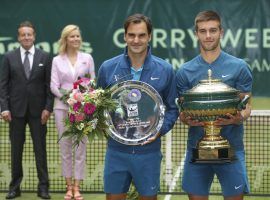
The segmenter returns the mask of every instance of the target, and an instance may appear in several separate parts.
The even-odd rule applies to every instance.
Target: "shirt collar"
[[[217,60],[215,60],[211,63],[207,63],[203,58],[200,53],[199,57],[199,61],[204,64],[209,65],[213,65],[218,62],[219,62],[223,59],[224,55],[224,51],[223,53],[222,49],[219,55],[216,59]]]
[[[137,72],[141,72],[143,70],[143,66],[141,67],[137,70],[133,67],[131,67],[131,71],[135,73]]]
[[[34,45],[28,50],[24,49],[21,45],[20,47],[20,51],[22,55],[25,55],[25,52],[28,51],[29,51],[31,55],[34,55],[35,51],[35,49]]]

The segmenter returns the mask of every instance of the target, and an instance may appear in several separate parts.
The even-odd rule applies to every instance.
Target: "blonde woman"
[[[51,90],[55,97],[55,102],[54,109],[56,125],[58,132],[60,138],[65,130],[64,120],[67,116],[68,106],[59,99],[63,96],[59,89],[64,89],[69,90],[73,88],[73,83],[80,77],[90,73],[91,78],[95,78],[94,63],[92,56],[89,54],[84,53],[80,51],[82,40],[79,27],[75,25],[67,25],[62,31],[59,41],[59,55],[53,58],[51,77]],[[67,190],[64,199],[69,200],[73,198],[76,200],[84,200],[80,192],[80,183],[84,178],[84,172],[86,156],[86,151],[87,137],[76,149],[72,148],[73,141],[68,138],[62,138],[60,141],[60,149],[62,161],[62,175],[65,177]]]

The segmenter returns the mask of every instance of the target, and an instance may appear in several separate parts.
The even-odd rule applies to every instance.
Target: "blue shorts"
[[[187,151],[183,175],[182,184],[182,189],[186,192],[190,194],[201,196],[208,196],[210,190],[211,184],[215,175],[216,175],[221,185],[223,196],[234,196],[246,193],[249,193],[249,186],[245,162],[245,151],[239,151],[235,152],[237,160],[231,163],[221,164],[200,164],[190,163],[191,157],[191,151]]]
[[[141,196],[152,196],[157,195],[160,185],[160,169],[161,165],[162,155],[160,151],[143,154],[135,154],[125,153],[110,149],[107,149],[105,160],[104,177],[104,189],[105,193],[117,194],[126,193],[128,192],[132,179],[135,185],[136,189]]]

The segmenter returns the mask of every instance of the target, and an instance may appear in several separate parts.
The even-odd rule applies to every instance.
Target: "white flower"
[[[98,120],[96,117],[95,119],[94,119],[90,122],[92,122],[92,125],[93,129],[96,129],[97,124]]]
[[[76,126],[78,130],[82,130],[84,127],[84,123],[80,123],[80,124]]]

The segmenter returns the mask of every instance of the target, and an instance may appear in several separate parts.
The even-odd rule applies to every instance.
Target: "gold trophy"
[[[240,99],[239,91],[227,85],[220,80],[212,78],[212,72],[209,68],[208,73],[208,79],[200,81],[198,85],[187,91],[183,94],[183,98],[179,99],[176,99],[176,103],[181,111],[187,116],[189,116],[194,119],[204,122],[204,137],[198,142],[197,147],[193,149],[193,155],[192,162],[199,163],[224,163],[233,161],[235,157],[233,148],[230,146],[229,142],[220,135],[220,131],[222,127],[214,125],[214,122],[217,118],[224,117],[226,118],[226,114],[229,113],[233,115],[239,111],[245,108],[249,98],[248,94],[242,99]]]

